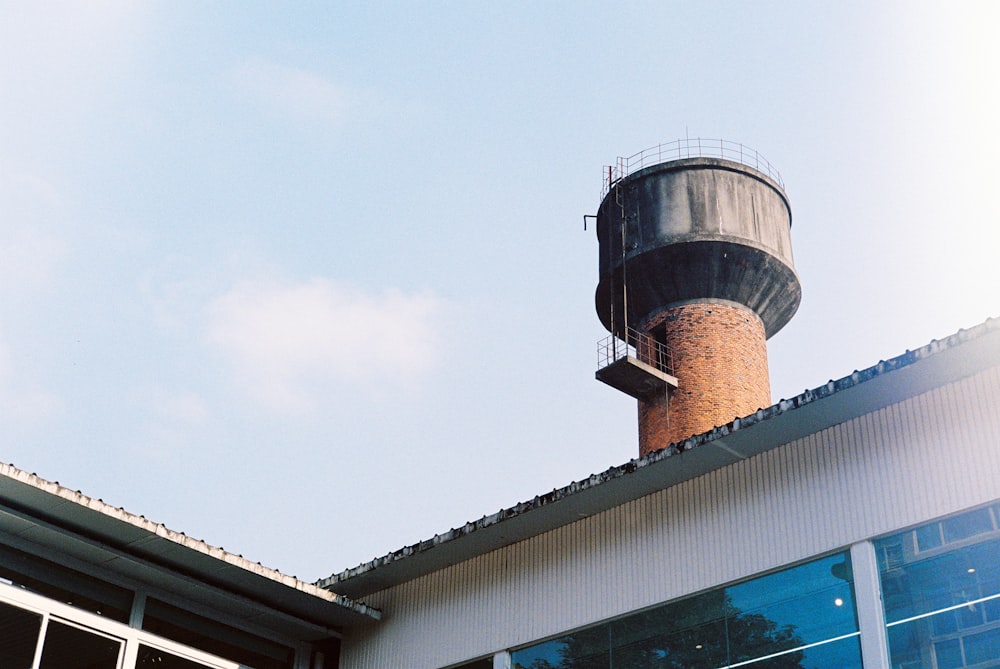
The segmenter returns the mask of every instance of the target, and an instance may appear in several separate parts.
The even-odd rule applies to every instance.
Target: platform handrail
[[[622,359],[632,357],[668,375],[675,376],[672,352],[667,346],[651,337],[632,328],[626,328],[626,340],[613,334],[606,337],[598,342],[598,371]]]
[[[604,166],[602,201],[618,181],[641,169],[662,163],[688,158],[701,157],[720,158],[734,161],[755,169],[771,178],[784,190],[784,183],[778,170],[772,165],[757,151],[740,143],[721,139],[693,138],[685,138],[653,146],[627,157],[618,157],[615,166]]]

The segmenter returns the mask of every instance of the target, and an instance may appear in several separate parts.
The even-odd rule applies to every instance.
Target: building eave
[[[316,585],[352,597],[364,596],[557,528],[781,446],[802,437],[969,376],[987,368],[1000,365],[1000,319],[993,318],[981,324],[828,383],[684,441],[471,522],[317,582]]]
[[[109,580],[120,579],[133,583],[150,583],[208,606],[236,612],[258,624],[272,625],[303,637],[322,638],[344,627],[379,620],[380,612],[361,603],[248,560],[147,519],[19,469],[12,465],[0,463],[0,542],[42,556],[63,555],[89,566]]]

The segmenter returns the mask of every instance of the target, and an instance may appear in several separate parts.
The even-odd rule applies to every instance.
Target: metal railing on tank
[[[674,160],[697,157],[721,158],[734,161],[755,169],[765,174],[784,188],[784,183],[778,170],[773,166],[756,150],[739,143],[721,139],[685,138],[647,148],[629,157],[618,157],[616,166],[605,166],[604,183],[601,195],[602,200],[618,181],[643,168]]]
[[[598,342],[598,370],[605,368],[617,361],[630,356],[666,374],[674,376],[674,367],[672,353],[667,346],[651,337],[632,328],[627,328],[625,340],[616,335],[610,335]]]

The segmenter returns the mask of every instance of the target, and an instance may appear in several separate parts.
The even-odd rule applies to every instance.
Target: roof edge
[[[341,607],[374,620],[379,620],[382,614],[379,610],[295,577],[250,561],[244,557],[170,529],[163,525],[127,511],[121,507],[116,507],[94,498],[18,468],[12,464],[0,462],[0,477],[65,501],[116,522],[126,524],[189,550],[217,560],[252,575]],[[206,582],[211,582],[211,574],[205,574]],[[78,531],[68,527],[68,531]],[[126,552],[127,548],[118,547]]]
[[[427,555],[429,551],[480,534],[500,524],[616,481],[674,457],[771,421],[778,417],[804,408],[946,352],[966,343],[996,334],[1000,345],[1000,316],[939,340],[933,340],[924,346],[868,367],[804,392],[790,399],[782,399],[771,406],[625,463],[504,509],[458,527],[317,581],[314,585],[360,596],[441,568],[440,559],[428,560],[426,567],[401,568],[398,575],[377,577],[375,573],[400,565],[408,559]],[[767,447],[741,448],[744,452],[739,459],[776,447],[817,429],[824,429],[853,417],[836,412],[831,421],[803,431],[801,426],[792,425],[779,435],[768,435],[770,443]],[[886,397],[881,407],[926,391],[915,383],[902,389],[900,396]],[[466,559],[524,538],[512,539],[513,533],[504,541],[488,542],[461,559]],[[566,521],[548,524],[535,535],[579,519],[572,515],[554,514]],[[636,498],[685,480],[675,478],[654,489],[644,486]],[[706,470],[696,472],[687,478],[730,464],[713,459]],[[978,370],[957,370],[954,381]],[[999,355],[989,366],[1000,364]],[[741,442],[751,435],[741,434]]]

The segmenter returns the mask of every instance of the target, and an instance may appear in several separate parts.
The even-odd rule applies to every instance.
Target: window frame
[[[241,669],[241,665],[237,662],[209,654],[156,635],[69,605],[6,583],[0,583],[0,602],[41,615],[42,619],[38,635],[32,669],[38,669],[50,619],[74,627],[122,642],[116,667],[120,669],[134,669],[140,644],[204,665],[208,669]]]

